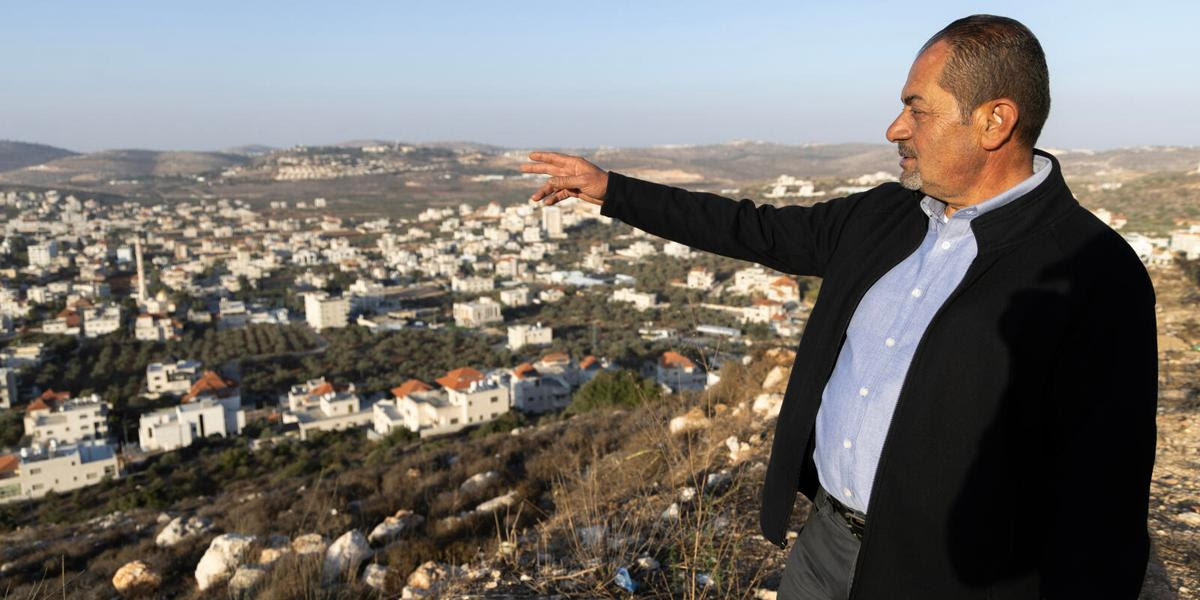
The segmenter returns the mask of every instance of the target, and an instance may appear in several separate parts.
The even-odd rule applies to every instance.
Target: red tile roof
[[[435,380],[444,387],[461,391],[467,389],[472,382],[483,381],[483,374],[477,370],[467,367],[461,367],[451,371],[445,376]]]
[[[237,393],[236,383],[231,380],[225,379],[215,372],[207,369],[194,384],[188,394],[183,397],[182,402],[187,403],[201,396],[214,395],[218,397],[226,397]]]
[[[687,357],[673,351],[666,351],[661,356],[658,363],[665,368],[694,368],[694,363]]]
[[[553,352],[545,355],[540,359],[541,362],[549,364],[558,363],[568,363],[570,359],[568,354],[561,352]]]
[[[27,412],[32,412],[38,410],[53,410],[61,403],[67,401],[71,396],[70,392],[63,391],[57,392],[52,389],[48,389],[26,407]]]
[[[520,379],[538,377],[539,373],[530,363],[524,362],[513,369],[513,374]]]
[[[19,459],[17,455],[11,454],[7,454],[3,455],[0,455],[0,476],[15,472],[19,465]]]
[[[433,388],[421,380],[413,378],[406,381],[398,387],[392,388],[391,392],[395,398],[402,398],[416,392],[431,391]]]
[[[599,366],[599,362],[594,355],[589,355],[582,359],[579,365],[580,368],[586,370],[590,369],[594,365]]]

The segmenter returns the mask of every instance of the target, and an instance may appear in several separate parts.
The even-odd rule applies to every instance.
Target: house
[[[241,429],[231,430],[227,428],[226,407],[213,397],[206,398],[162,409],[141,415],[139,422],[139,445],[143,451],[169,451],[189,446],[197,439],[216,434],[225,437],[237,433]],[[241,424],[244,423],[244,412],[239,412],[243,417]]]
[[[539,321],[536,325],[520,324],[512,326],[507,328],[508,346],[510,350],[517,350],[527,345],[549,345],[552,341],[552,328],[548,327],[543,327]]]
[[[392,390],[393,399],[378,401],[374,407],[373,433],[377,436],[387,435],[396,427],[403,427],[424,437],[456,432],[466,427],[491,420],[510,410],[511,401],[508,389],[493,377],[486,377],[474,368],[462,367],[451,371],[435,381],[441,386],[437,388],[414,378]]]
[[[474,293],[480,293],[494,290],[494,280],[490,277],[461,277],[455,276],[451,278],[451,288],[453,292]]]
[[[707,291],[713,287],[715,280],[714,274],[702,266],[692,267],[688,274],[686,286],[691,289],[703,290]]]
[[[60,443],[67,444],[82,440],[104,439],[108,435],[107,418],[110,406],[94,394],[81,398],[71,398],[69,392],[59,392],[49,389],[28,405],[24,419],[24,433],[36,442],[47,442],[52,439]]]
[[[513,406],[525,413],[543,413],[564,408],[571,402],[571,385],[558,375],[544,375],[528,362],[521,364],[502,376],[502,381],[508,386]]]
[[[164,314],[142,313],[135,318],[134,329],[135,339],[140,341],[161,342],[169,340],[179,339],[182,332],[182,323]]]
[[[18,391],[16,371],[12,369],[0,367],[0,409],[6,409],[11,408],[13,402],[18,399]]]
[[[525,306],[530,303],[529,288],[522,286],[499,291],[499,298],[501,303],[507,306]]]
[[[483,297],[474,302],[453,303],[453,315],[456,325],[463,327],[473,327],[495,322],[503,322],[500,305],[493,299],[489,297]]]
[[[781,276],[771,281],[766,289],[765,294],[768,299],[785,304],[794,302],[798,303],[800,299],[799,285],[796,280],[785,276]]]
[[[308,433],[312,431],[336,431],[369,426],[373,423],[374,413],[370,407],[365,407],[353,384],[337,385],[328,382],[322,377],[293,387],[288,393],[288,408],[284,411],[281,419],[284,424],[296,424],[299,431],[301,440],[307,440]]]
[[[310,327],[317,331],[329,328],[342,328],[347,327],[350,309],[350,303],[348,298],[340,297],[334,298],[323,292],[313,292],[305,295],[305,308],[306,320]]]
[[[181,360],[174,363],[152,363],[147,366],[146,372],[148,393],[154,395],[167,394],[177,396],[182,396],[188,393],[201,376],[201,363],[193,360]]]
[[[84,441],[68,444],[61,444],[54,439],[44,444],[37,443],[21,448],[18,455],[0,455],[0,502],[4,502],[38,498],[50,492],[63,493],[100,482],[106,477],[120,477],[119,464],[114,447],[106,442]]]
[[[659,307],[656,294],[652,292],[637,292],[630,288],[627,287],[614,290],[610,298],[609,302],[628,302],[633,304],[639,310],[647,310]]]
[[[707,374],[689,358],[673,351],[665,351],[654,364],[654,378],[657,383],[667,388],[673,393],[684,391],[699,391],[705,389],[707,382]]]

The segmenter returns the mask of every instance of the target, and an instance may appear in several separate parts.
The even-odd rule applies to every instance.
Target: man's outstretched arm
[[[543,200],[550,205],[569,197],[576,197],[601,206],[601,213],[653,234],[694,248],[737,259],[755,262],[784,273],[822,276],[836,245],[838,235],[852,207],[852,202],[840,199],[809,206],[787,206],[755,205],[750,199],[734,200],[710,193],[694,192],[604,171],[580,157],[550,152],[533,152],[529,158],[535,162],[522,164],[521,171],[551,175],[550,179],[531,196],[531,201]]]

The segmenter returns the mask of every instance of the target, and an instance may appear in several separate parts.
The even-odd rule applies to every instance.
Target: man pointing
[[[808,207],[762,205],[656,184],[602,170],[580,157],[535,151],[521,170],[552,176],[530,199],[552,204],[572,196],[601,205],[601,213],[667,239],[795,275],[823,276],[822,288],[801,342],[779,415],[763,490],[760,523],[765,537],[783,548],[797,490],[816,505],[790,552],[779,589],[780,598],[976,598],[980,599],[1137,598],[1150,551],[1146,522],[1156,438],[1157,360],[1154,294],[1147,272],[1129,245],[1074,200],[1055,157],[1034,147],[1050,108],[1048,76],[1042,48],[1030,30],[1013,19],[977,14],[951,23],[921,47],[899,96],[903,107],[885,133],[900,154],[901,181]]]

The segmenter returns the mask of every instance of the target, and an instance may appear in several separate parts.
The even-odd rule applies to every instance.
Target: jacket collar
[[[1053,155],[1035,148],[1033,153],[1048,158],[1051,162],[1049,175],[1036,187],[1008,203],[975,217],[970,222],[980,253],[1001,249],[1020,242],[1055,222],[1059,218],[1079,206],[1066,184],[1059,162]]]

